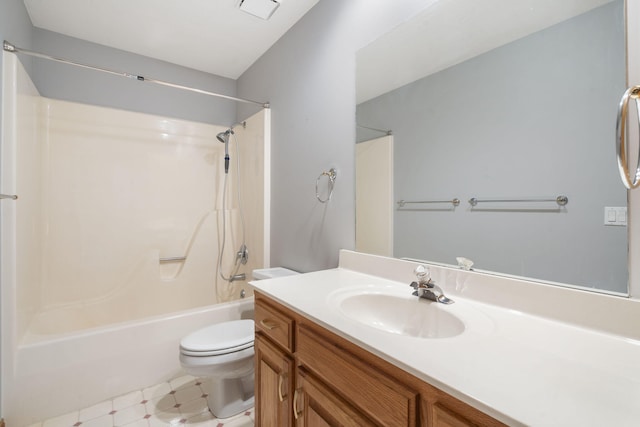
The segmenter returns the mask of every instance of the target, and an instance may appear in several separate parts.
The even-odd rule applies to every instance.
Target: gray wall
[[[23,1],[19,0],[0,0],[0,40],[6,40],[16,45],[21,45],[30,49],[32,42],[32,26],[24,5]],[[2,129],[2,103],[0,102],[0,129]],[[30,61],[25,61],[24,65],[28,72],[31,68]],[[2,54],[0,56],[0,79],[3,63]],[[0,85],[0,100],[2,99],[2,85]]]
[[[272,265],[280,265],[304,272],[337,266],[339,248],[355,248],[354,150],[355,132],[355,52],[424,7],[425,1],[388,2],[365,0],[322,0],[288,32],[238,80],[238,95],[271,101],[272,112],[272,152],[271,253]],[[315,198],[315,182],[319,174],[333,167],[339,169],[333,197],[329,203],[321,204]]]
[[[230,125],[236,121],[236,107],[235,102],[184,91],[75,67],[46,60],[34,59],[31,76],[41,94],[46,97],[116,108],[213,124]],[[33,37],[33,50],[112,70],[134,74],[232,96],[236,95],[236,84],[234,80],[202,72],[165,62],[92,43],[45,30],[34,28]]]
[[[358,107],[358,121],[373,126],[393,130],[395,138],[395,199],[415,200],[460,198],[463,202],[457,209],[396,209],[394,221],[394,256],[419,258],[455,264],[455,256],[464,256],[475,261],[477,268],[622,292],[627,291],[627,227],[603,226],[605,206],[626,206],[626,190],[620,185],[613,147],[616,110],[620,95],[625,89],[625,61],[622,1],[617,1],[477,57],[364,103]],[[490,210],[469,210],[468,198],[544,197],[566,194],[570,202],[563,211],[514,211],[512,206],[489,205]],[[540,208],[540,205],[517,205],[518,208]]]
[[[31,46],[32,34],[32,26],[26,10],[23,1],[19,0],[0,0],[0,40],[7,40],[17,45],[21,45],[28,48]],[[0,64],[2,64],[2,59],[0,55]],[[0,94],[2,89],[0,86]]]

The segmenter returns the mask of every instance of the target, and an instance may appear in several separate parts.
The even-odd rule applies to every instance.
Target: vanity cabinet
[[[498,421],[417,378],[256,291],[255,300],[256,339],[255,343],[256,365],[256,425],[260,427],[377,426],[431,426],[438,427],[503,426]]]

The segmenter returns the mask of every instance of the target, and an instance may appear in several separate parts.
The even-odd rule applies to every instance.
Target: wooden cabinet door
[[[432,427],[476,427],[476,424],[470,421],[459,414],[436,403],[437,404],[432,405]]]
[[[279,349],[260,334],[256,334],[255,341],[255,402],[256,414],[255,421],[257,427],[292,427],[292,412],[291,408],[293,385],[294,363],[291,357]]]
[[[375,426],[377,425],[355,409],[319,380],[302,368],[298,368],[296,379],[296,388],[294,397],[293,408],[296,423],[296,427],[360,427]]]

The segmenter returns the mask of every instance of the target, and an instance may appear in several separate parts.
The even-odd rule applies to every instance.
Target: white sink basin
[[[335,292],[329,296],[329,305],[335,307],[345,316],[362,324],[390,333],[421,338],[445,338],[452,337],[462,334],[465,330],[465,325],[461,319],[451,313],[451,307],[443,304],[412,296],[408,285],[404,293],[396,286],[366,286],[368,287],[351,288]]]

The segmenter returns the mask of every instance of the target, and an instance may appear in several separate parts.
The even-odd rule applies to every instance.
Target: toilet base
[[[207,379],[206,383],[208,392],[207,400],[209,409],[212,414],[218,418],[227,418],[241,413],[251,409],[254,405],[254,371],[249,374],[240,378],[222,379]]]

